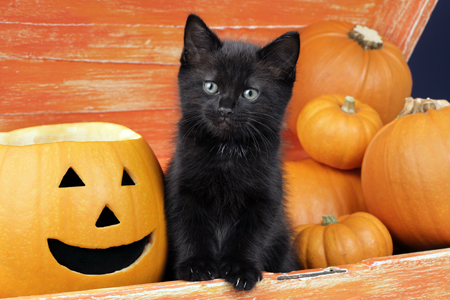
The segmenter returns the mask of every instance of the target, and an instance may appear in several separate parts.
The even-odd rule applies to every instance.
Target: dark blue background
[[[412,97],[419,98],[445,99],[450,100],[450,0],[439,0],[408,62],[412,73],[413,82]]]

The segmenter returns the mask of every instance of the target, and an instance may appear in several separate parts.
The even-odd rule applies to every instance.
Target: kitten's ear
[[[192,13],[188,18],[186,23],[184,37],[184,46],[182,55],[180,60],[182,64],[188,64],[192,62],[198,61],[202,52],[211,52],[220,48],[222,45],[219,38],[209,29],[202,19]]]
[[[268,63],[270,67],[280,72],[278,75],[290,80],[295,81],[295,69],[299,54],[300,50],[300,37],[298,32],[293,31],[284,34],[272,42],[267,45],[258,52],[260,59]]]

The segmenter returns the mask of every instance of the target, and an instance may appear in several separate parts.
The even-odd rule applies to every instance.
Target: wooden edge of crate
[[[264,273],[263,280],[259,282],[253,290],[249,292],[233,290],[232,286],[221,279],[199,282],[172,281],[121,287],[25,297],[19,297],[25,300],[53,300],[62,299],[67,300],[76,299],[117,300],[126,299],[130,300],[143,299],[211,299],[286,299],[290,298],[301,299],[356,299],[389,298],[396,299],[401,298],[414,299],[426,296],[435,299],[440,299],[449,293],[447,288],[450,283],[450,248],[398,255],[378,258],[368,259],[356,264],[344,265],[332,268],[297,271],[286,274]]]

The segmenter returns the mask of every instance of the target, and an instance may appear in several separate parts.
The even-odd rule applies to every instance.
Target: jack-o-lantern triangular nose
[[[120,222],[112,211],[106,206],[105,207],[101,213],[95,225],[100,228],[102,227],[106,227],[119,224]]]

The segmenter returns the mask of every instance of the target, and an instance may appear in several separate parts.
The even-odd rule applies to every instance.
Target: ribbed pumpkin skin
[[[450,173],[450,107],[437,110],[432,109],[425,113],[419,113],[404,116],[385,126],[374,138],[367,149],[362,168],[362,185],[365,199],[369,212],[378,217],[387,227],[398,245],[416,250],[422,250],[450,247],[450,206],[449,197],[450,187],[449,183]]]
[[[367,210],[362,193],[359,169],[348,171],[334,169],[310,158],[298,161],[286,161],[284,168],[285,172],[286,200],[286,209],[293,227],[304,224],[313,224],[321,222],[323,215],[332,215],[339,216],[356,212]]]
[[[361,167],[362,162],[365,151],[369,143],[376,133],[383,125],[378,113],[368,105],[355,99],[355,113],[346,113],[341,108],[345,100],[345,96],[333,94],[321,96],[308,103],[301,112],[298,118],[297,125],[297,133],[302,146],[311,157],[320,162],[332,167],[347,170]]]
[[[162,172],[158,162],[147,142],[141,137],[137,139],[103,142],[79,142],[67,141],[24,146],[14,146],[0,145],[0,297],[6,297],[43,294],[153,282],[162,279],[167,253],[166,231],[163,207],[163,195]],[[72,271],[58,263],[49,250],[47,239],[57,239],[69,245],[85,248],[107,248],[124,245],[140,240],[152,232],[154,240],[150,249],[144,251],[140,258],[127,268],[113,273],[102,275],[87,275]],[[95,224],[106,204],[113,212],[121,224],[97,229]],[[73,168],[83,181],[86,186],[59,188],[61,180],[69,167]],[[121,186],[124,167],[137,182],[135,186]]]
[[[329,266],[335,266],[356,263],[369,258],[392,255],[393,249],[392,239],[386,227],[375,217],[368,213],[362,212],[357,212],[350,215],[345,215],[336,219],[340,223],[331,224],[326,226],[309,224],[300,226],[294,229],[297,234],[295,242],[297,254],[298,255],[302,269],[319,268],[325,268]]]
[[[337,94],[350,95],[369,105],[378,112],[384,124],[388,123],[396,117],[403,107],[405,98],[410,96],[412,88],[412,75],[400,49],[389,41],[383,40],[383,45],[381,49],[373,50],[365,50],[356,42],[348,37],[348,33],[353,29],[354,24],[340,21],[326,21],[312,24],[304,29],[301,34],[301,49],[297,67],[297,75],[292,98],[288,107],[289,113],[287,119],[288,126],[292,132],[297,133],[296,123],[299,113],[308,102],[322,95],[331,94]]]

